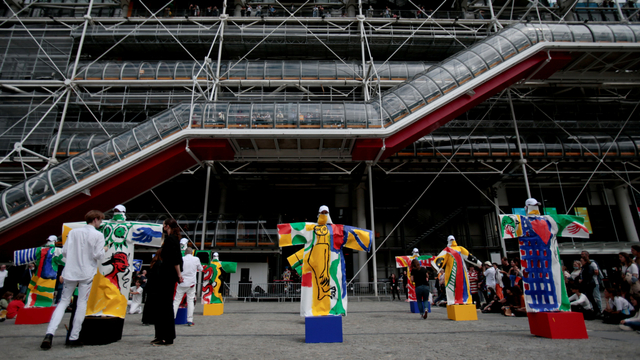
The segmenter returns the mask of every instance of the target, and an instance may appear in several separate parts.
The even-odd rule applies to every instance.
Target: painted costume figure
[[[209,264],[203,264],[204,269],[203,274],[202,301],[203,304],[223,304],[223,298],[220,291],[222,282],[221,276],[223,271],[229,273],[235,273],[237,270],[237,262],[221,262],[219,259],[219,254],[215,251]]]
[[[49,307],[53,305],[54,294],[57,274],[59,266],[64,266],[64,261],[61,248],[56,248],[55,245],[57,238],[54,234],[48,237],[46,245],[41,247],[19,250],[14,252],[14,265],[23,265],[34,262],[36,266],[36,270],[30,281],[26,295],[25,308],[37,307]]]
[[[104,315],[124,318],[126,314],[127,304],[130,290],[133,284],[131,283],[134,270],[134,244],[143,244],[149,246],[160,247],[162,240],[162,224],[135,222],[127,222],[125,214],[125,206],[119,205],[114,208],[114,214],[112,219],[103,221],[101,226],[98,230],[102,232],[105,238],[105,245],[108,249],[105,255],[105,261],[98,267],[98,271],[94,278],[87,306],[86,316],[100,316]],[[63,243],[71,229],[85,226],[83,222],[63,224]]]
[[[539,312],[570,311],[570,304],[567,294],[560,264],[557,236],[588,238],[589,234],[588,229],[583,225],[584,217],[568,215],[547,215],[541,216],[538,207],[540,203],[535,199],[531,198],[525,202],[525,216],[519,215],[500,215],[501,223],[502,237],[506,239],[513,239],[518,238],[520,251],[524,288],[524,293],[527,312]]]
[[[448,305],[468,305],[473,304],[470,288],[468,271],[465,262],[469,262],[474,265],[481,266],[481,262],[476,259],[466,248],[458,245],[453,234],[448,237],[448,245],[436,258],[433,265],[437,272],[442,268],[445,270],[445,286]]]
[[[372,231],[345,225],[337,225],[332,223],[327,206],[321,206],[319,212],[317,223],[307,223],[303,222],[283,224],[278,224],[279,246],[304,245],[303,249],[297,253],[295,257],[289,261],[302,259],[301,308],[301,316],[317,316],[347,314],[347,304],[345,264],[343,252],[344,247],[356,250],[369,251],[373,235]]]
[[[428,255],[420,256],[417,248],[413,248],[412,255],[406,256],[399,256],[395,257],[396,263],[396,268],[410,268],[413,259],[417,259],[420,263],[420,267],[427,267],[431,265],[431,260],[432,256]],[[415,285],[409,280],[406,285],[405,283],[408,294],[408,301],[416,301]]]

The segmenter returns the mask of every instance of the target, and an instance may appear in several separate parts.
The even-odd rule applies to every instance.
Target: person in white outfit
[[[78,301],[73,323],[73,327],[69,337],[69,346],[82,346],[78,339],[85,316],[89,296],[94,275],[96,275],[98,266],[105,255],[106,248],[104,235],[97,230],[100,226],[105,215],[97,210],[91,210],[85,216],[86,226],[71,230],[61,252],[66,259],[66,265],[62,273],[64,281],[62,296],[53,314],[44,339],[41,345],[41,349],[50,349],[52,345],[52,339],[70,302],[76,287],[78,287]]]
[[[490,301],[496,293],[496,271],[491,262],[487,261],[484,264],[485,270],[483,274],[485,275],[487,291],[489,292],[488,297],[488,301]]]
[[[141,309],[142,299],[142,293],[143,289],[142,289],[140,280],[136,280],[135,288],[131,289],[130,295],[131,293],[132,297],[132,298],[130,306],[129,314],[138,314],[142,313],[142,307]]]
[[[174,298],[173,308],[174,310],[174,319],[177,315],[177,311],[184,294],[186,293],[187,297],[187,326],[194,326],[193,319],[194,305],[196,285],[196,276],[198,271],[203,271],[203,268],[199,259],[199,258],[193,256],[193,249],[187,246],[183,260],[183,269],[182,274],[184,281],[178,284]]]

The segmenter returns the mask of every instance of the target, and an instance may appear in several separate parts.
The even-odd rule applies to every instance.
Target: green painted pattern
[[[337,301],[335,306],[331,308],[330,313],[334,315],[338,315],[346,313],[343,306],[341,290],[341,283],[337,277],[338,268],[340,264],[340,257],[333,261],[330,266],[330,273],[336,285],[336,291]]]

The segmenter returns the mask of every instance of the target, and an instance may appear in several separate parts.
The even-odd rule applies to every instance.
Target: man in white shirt
[[[8,271],[6,269],[6,265],[2,264],[4,265],[0,265],[0,295],[1,297],[4,293],[5,292],[4,287],[4,282],[8,275]]]
[[[198,271],[204,271],[199,258],[193,256],[193,250],[191,247],[187,247],[183,260],[183,269],[182,274],[184,282],[178,284],[174,298],[173,309],[174,307],[174,319],[177,315],[177,311],[184,294],[187,293],[187,326],[194,326],[193,319],[194,306],[196,283],[197,282],[196,277]]]
[[[69,305],[76,287],[78,287],[78,301],[73,323],[73,328],[69,337],[69,346],[82,346],[78,339],[85,316],[89,296],[94,275],[96,275],[99,263],[104,257],[106,249],[104,235],[98,231],[105,214],[96,210],[91,210],[85,216],[86,226],[71,230],[61,252],[66,259],[66,265],[62,273],[64,281],[62,296],[53,314],[44,339],[40,347],[46,350],[51,348],[53,336],[59,325],[66,309]]]
[[[486,284],[487,290],[490,291],[488,302],[490,302],[496,293],[496,271],[491,262],[487,261],[484,264],[485,269],[484,273]]]

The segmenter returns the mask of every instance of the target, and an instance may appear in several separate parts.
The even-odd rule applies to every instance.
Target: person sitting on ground
[[[22,293],[18,293],[20,294],[16,295],[15,299],[8,304],[7,309],[7,313],[6,317],[7,319],[11,319],[15,318],[20,310],[25,307],[24,300],[26,296]]]
[[[129,314],[142,314],[142,309],[141,305],[142,303],[142,294],[143,290],[141,286],[141,282],[139,279],[135,281],[135,287],[131,289],[132,301],[131,299]]]
[[[518,286],[507,288],[505,289],[506,295],[504,299],[504,305],[501,309],[502,314],[506,316],[513,316],[522,317],[526,316],[526,307],[524,302],[524,298],[520,289]]]
[[[490,293],[489,303],[482,309],[482,313],[500,313],[502,312],[502,308],[506,301],[506,298],[500,299],[497,294],[493,293]]]
[[[8,291],[2,296],[2,298],[0,301],[0,311],[3,310],[7,310],[7,308],[12,299],[14,294],[12,292]]]
[[[605,291],[606,307],[603,313],[603,322],[610,324],[619,324],[621,320],[631,317],[631,312],[635,308],[625,298],[619,295],[618,291],[612,288],[606,288]]]
[[[578,284],[573,284],[570,288],[573,294],[573,295],[569,298],[572,312],[579,312],[583,314],[585,320],[594,320],[596,315],[591,304],[586,295],[580,292],[580,288]]]
[[[623,330],[635,330],[640,331],[640,311],[636,311],[636,313],[633,317],[626,319],[620,321],[619,327]],[[638,309],[638,305],[640,302],[640,295],[636,294],[631,296],[630,304],[631,303],[635,309]]]

